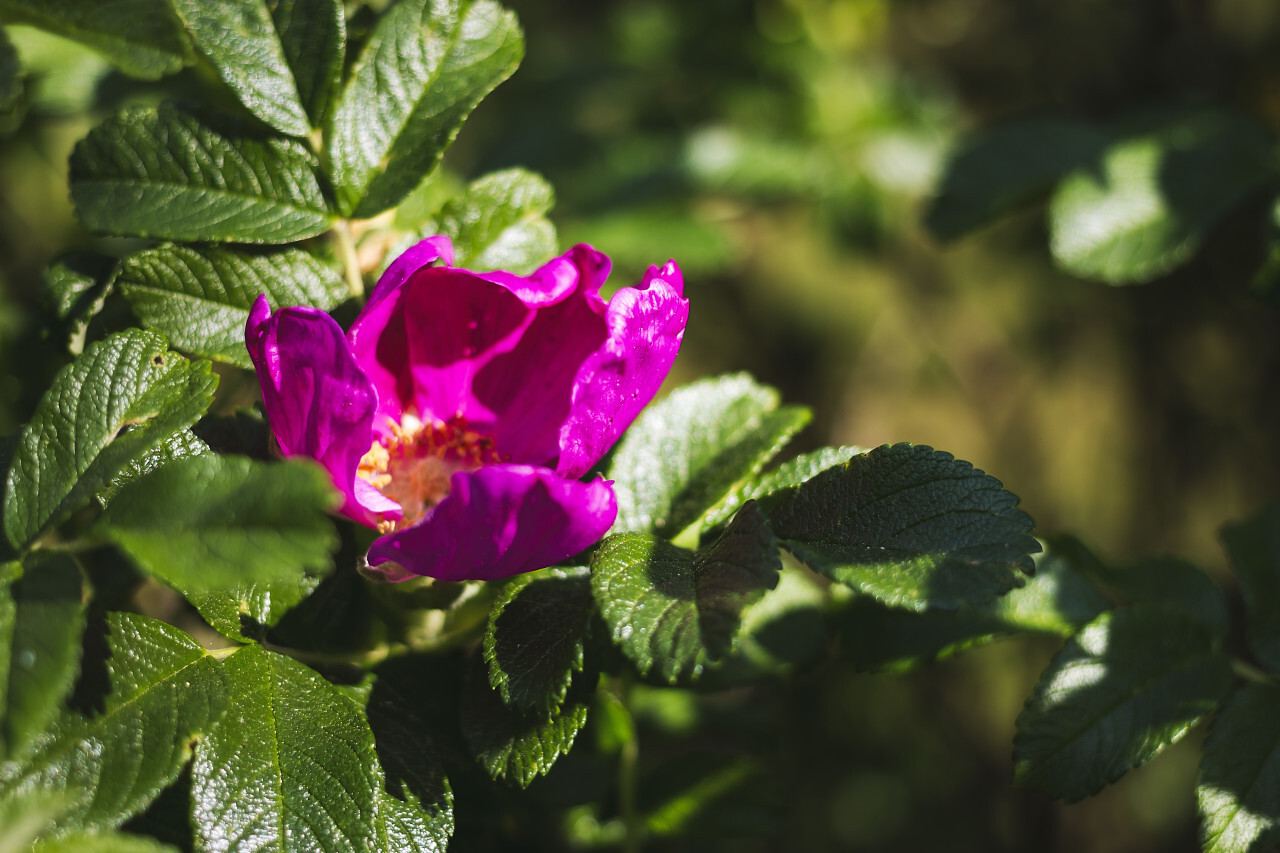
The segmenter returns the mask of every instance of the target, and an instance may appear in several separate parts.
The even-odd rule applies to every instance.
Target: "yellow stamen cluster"
[[[400,423],[390,423],[391,434],[384,439],[375,441],[360,462],[357,474],[402,507],[403,520],[384,519],[377,528],[384,533],[412,524],[449,494],[451,476],[456,472],[475,470],[484,465],[503,461],[491,438],[470,428],[464,417],[455,416],[446,421],[425,423],[412,414],[406,414]]]

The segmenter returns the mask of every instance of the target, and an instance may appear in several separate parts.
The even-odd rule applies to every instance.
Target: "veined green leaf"
[[[602,542],[592,559],[592,589],[601,614],[615,641],[645,676],[651,672],[670,683],[697,679],[710,661],[721,659],[733,649],[745,607],[776,585],[781,562],[769,525],[755,503],[747,503],[713,544],[695,553],[648,534],[614,534]]]
[[[1235,568],[1247,609],[1247,625],[1250,648],[1256,658],[1273,672],[1280,673],[1280,503],[1272,503],[1252,519],[1223,527],[1220,534]]]
[[[193,774],[193,814],[199,850],[303,852],[366,851],[373,836],[378,773],[372,734],[358,707],[312,670],[290,658],[249,645],[228,656],[223,663],[230,699],[228,712],[215,730],[197,746]]]
[[[193,38],[197,49],[206,56],[219,76],[247,108],[266,123],[286,134],[306,138],[311,128],[272,17],[265,0],[172,0],[175,9]]]
[[[379,671],[367,704],[367,717],[374,734],[375,747],[386,778],[385,790],[379,792],[375,825],[376,840],[375,850],[404,850],[413,853],[443,853],[454,830],[452,792],[444,772],[443,759],[432,738],[433,725],[422,712],[422,694],[431,691],[431,685],[416,685],[412,693],[401,692],[406,683],[384,669]],[[413,668],[411,682],[422,681],[422,669]],[[409,667],[401,665],[399,674],[403,675]]]
[[[342,75],[346,45],[346,32],[343,3],[339,0],[266,0],[301,100],[314,128],[323,126],[329,117]]]
[[[330,310],[347,296],[347,286],[339,275],[307,252],[293,248],[257,253],[220,247],[193,247],[168,245],[134,254],[123,261],[115,283],[143,325],[165,334],[176,349],[251,369],[243,331],[249,309],[260,294],[266,294],[273,308],[304,305]]]
[[[455,266],[478,270],[505,270],[520,274],[530,273],[557,252],[555,227],[546,217],[554,203],[554,190],[541,176],[521,169],[510,169],[487,175],[471,183],[466,192],[446,204],[440,215],[440,229],[452,239],[455,250]]]
[[[1253,683],[1240,688],[1215,718],[1204,746],[1198,783],[1199,808],[1203,819],[1202,840],[1204,853],[1243,853],[1273,849],[1280,841],[1280,688],[1270,683]]]
[[[590,618],[594,611],[589,574],[585,569],[550,569],[517,577],[508,584],[492,607],[484,642],[484,657],[488,664],[490,686],[499,691],[505,703],[527,711],[550,714],[562,703],[575,673],[582,672],[584,649]]]
[[[1160,605],[1143,604],[1104,613],[1080,631],[1050,663],[1019,718],[1014,754],[1016,782],[1071,802],[1089,796],[1182,738],[1200,718],[1212,711],[1231,686],[1231,669],[1226,657],[1212,648],[1212,638],[1203,625],[1180,610]]]
[[[398,203],[435,167],[465,119],[482,98],[513,72],[523,55],[523,38],[514,15],[491,0],[401,0],[387,11],[368,41],[338,101],[327,142],[333,181],[341,212],[359,218],[369,217]]]
[[[922,610],[988,602],[1022,584],[1020,572],[1030,573],[1039,545],[1030,534],[1031,518],[1016,508],[1017,498],[1002,487],[999,481],[946,453],[924,446],[900,445],[882,446],[823,471],[802,484],[775,493],[762,502],[781,545],[812,568],[892,606]]]
[[[166,340],[151,332],[130,329],[89,346],[84,354],[58,374],[22,435],[8,475],[4,507],[5,533],[14,547],[23,548],[50,527],[62,521],[132,462],[174,433],[192,424],[209,406],[216,382],[208,363],[194,363],[168,350]]]
[[[213,455],[211,448],[188,428],[174,433],[160,443],[155,445],[125,467],[108,485],[98,492],[98,498],[105,506],[124,485],[143,476],[172,461],[202,456]]]
[[[809,411],[799,407],[779,407],[777,391],[758,385],[746,373],[692,382],[644,411],[620,442],[607,477],[615,482],[619,511],[613,532],[652,531],[671,539],[709,510],[714,517],[728,517],[743,502],[737,490],[745,489],[749,481],[809,420]]]
[[[1205,110],[1180,110],[1147,119],[1142,130],[1125,135],[1106,147],[1097,163],[1077,169],[1060,184],[1051,202],[1049,216],[1051,250],[1056,261],[1069,272],[1113,284],[1143,283],[1186,263],[1217,221],[1249,194],[1275,178],[1271,136],[1248,121],[1227,113]]]
[[[53,719],[69,691],[79,665],[84,617],[81,570],[73,558],[64,554],[36,554],[29,555],[22,564],[22,575],[4,592],[8,619],[0,619],[0,700],[0,758],[20,759]]]
[[[30,849],[30,853],[180,853],[176,847],[142,836],[119,833],[104,833],[100,834],[76,834],[59,838],[42,840]]]
[[[39,741],[27,759],[0,765],[0,799],[22,791],[68,792],[68,809],[57,820],[58,833],[114,828],[145,807],[178,773],[191,756],[192,741],[211,729],[225,708],[224,682],[216,662],[187,634],[164,623],[134,614],[110,613],[106,619],[108,651],[105,657],[85,666],[105,667],[109,686],[104,696],[81,697],[90,704],[101,701],[101,710],[90,714],[65,712]]]
[[[197,593],[236,590],[249,583],[306,585],[306,573],[328,570],[337,540],[326,512],[334,507],[335,494],[326,474],[315,464],[301,460],[262,464],[242,457],[207,455],[174,461],[120,488],[98,523],[97,530],[120,546],[145,569],[183,592]]]
[[[136,77],[153,80],[176,72],[194,59],[190,44],[182,26],[167,3],[158,4],[150,0],[98,0],[94,2],[79,0],[0,0],[0,17],[7,22],[29,23],[81,43],[99,52],[124,72]]]
[[[847,446],[843,447],[826,447],[798,456],[763,474],[753,481],[748,481],[734,490],[730,497],[717,505],[706,517],[705,528],[712,528],[729,520],[741,505],[747,500],[764,498],[789,487],[801,484],[827,469],[848,461],[851,457],[866,452],[861,448]]]
[[[935,197],[925,215],[925,225],[939,239],[952,241],[1046,195],[1058,180],[1096,155],[1105,146],[1106,135],[1090,126],[1070,119],[1046,116],[1007,123],[987,128],[962,141],[948,163]]]
[[[317,160],[297,141],[276,138],[228,137],[193,116],[165,103],[158,108],[129,108],[102,123],[77,144],[71,158],[71,193],[79,218],[90,228],[110,233],[182,240],[257,243],[287,243],[316,235],[330,227],[330,217],[317,177]]]

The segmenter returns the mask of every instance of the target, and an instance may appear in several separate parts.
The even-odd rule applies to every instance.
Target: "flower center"
[[[391,435],[373,443],[361,460],[357,473],[385,496],[400,504],[403,512],[402,520],[384,519],[377,528],[383,533],[410,525],[439,503],[449,494],[452,475],[456,472],[476,470],[484,465],[503,461],[490,437],[470,429],[465,417],[455,416],[444,422],[425,423],[407,413],[399,424],[391,423]]]

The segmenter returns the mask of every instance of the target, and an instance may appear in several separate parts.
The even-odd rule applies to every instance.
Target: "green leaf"
[[[379,792],[376,803],[373,851],[396,851],[400,853],[446,853],[448,836],[441,837],[434,821],[414,804],[399,800],[385,792]]]
[[[1231,686],[1231,668],[1226,657],[1212,648],[1212,639],[1204,626],[1181,611],[1159,605],[1143,604],[1104,613],[1080,631],[1050,663],[1018,719],[1014,753],[1016,782],[1072,802],[1093,794],[1179,740],[1202,717],[1212,711]]]
[[[108,649],[103,660],[85,664],[87,668],[105,667],[110,684],[105,696],[83,697],[90,704],[101,702],[101,711],[89,714],[73,711],[64,713],[25,761],[0,764],[0,800],[21,791],[41,790],[54,794],[84,792],[84,796],[74,797],[58,823],[59,832],[113,828],[144,808],[175,777],[192,755],[192,741],[210,730],[224,710],[226,699],[223,679],[215,661],[187,634],[162,622],[133,614],[111,613],[106,619]]]
[[[513,72],[523,55],[523,38],[514,15],[490,0],[467,3],[456,0],[401,0],[389,9],[371,35],[339,99],[327,140],[331,174],[341,212],[356,218],[367,218],[400,202],[433,169],[458,132],[462,123],[483,97]]]
[[[1204,746],[1197,791],[1200,811],[1203,819],[1202,840],[1204,853],[1245,853],[1274,849],[1280,842],[1280,687],[1270,683],[1251,683],[1239,689],[1215,718]]]
[[[1225,526],[1220,534],[1235,568],[1247,610],[1247,624],[1250,649],[1259,662],[1276,673],[1280,673],[1280,503],[1272,503],[1256,516],[1246,521]]]
[[[65,323],[65,336],[68,351],[77,356],[83,351],[90,322],[101,310],[113,286],[114,262],[104,257],[81,252],[73,252],[61,257],[47,267],[42,276],[41,287],[44,295],[52,302],[56,316]]]
[[[305,583],[306,573],[328,570],[337,540],[326,512],[334,508],[336,497],[325,471],[305,459],[263,464],[241,457],[209,455],[174,461],[120,488],[96,526],[99,532],[123,548],[143,568],[181,591],[195,593],[237,589],[248,583]]]
[[[212,451],[207,444],[194,434],[190,429],[174,433],[125,467],[111,482],[98,493],[98,497],[104,506],[112,500],[122,486],[146,475],[158,468],[172,461],[202,456],[212,455]]]
[[[208,363],[194,363],[169,351],[165,339],[151,332],[130,329],[89,346],[81,357],[60,371],[23,432],[7,478],[4,511],[5,532],[10,542],[21,550],[48,528],[62,521],[114,478],[124,468],[176,432],[192,424],[208,408],[217,382]]]
[[[341,79],[345,59],[346,35],[343,3],[339,0],[267,0],[274,24],[304,107],[313,127],[322,127],[329,118]]]
[[[184,595],[211,627],[227,638],[241,642],[260,642],[268,628],[272,627],[316,589],[323,578],[317,574],[308,572],[300,576],[273,581],[247,582],[225,589],[185,592]]]
[[[589,575],[586,569],[550,569],[517,577],[508,584],[492,607],[484,640],[484,657],[488,664],[489,685],[500,693],[504,702],[525,711],[551,714],[563,702],[574,674],[582,671],[585,640],[594,606]]]
[[[75,560],[66,554],[29,555],[24,562],[22,576],[9,588],[11,613],[0,627],[0,654],[4,659],[0,696],[4,701],[0,716],[0,758],[21,758],[54,718],[71,687],[79,666],[84,618],[81,571]]]
[[[1023,586],[985,605],[918,611],[886,606],[869,597],[858,596],[839,614],[836,623],[845,657],[860,671],[883,672],[904,672],[999,638],[1028,633],[1068,637],[1107,609],[1108,602],[1064,554],[1051,548],[1037,556],[1035,575]]]
[[[200,850],[274,851],[367,851],[373,833],[378,776],[372,733],[358,707],[312,670],[290,658],[249,645],[228,656],[223,663],[230,693],[229,711],[216,729],[197,746],[193,774],[193,815]]]
[[[461,710],[463,733],[474,755],[492,778],[506,780],[524,788],[549,771],[558,758],[570,750],[578,733],[586,723],[595,679],[582,677],[575,679],[564,701],[554,714],[529,713],[507,706],[498,692],[489,688],[482,661],[478,661],[464,681]]]
[[[131,255],[123,261],[115,282],[143,325],[165,334],[176,349],[251,369],[252,365],[245,344],[246,314],[260,294],[266,294],[273,308],[306,305],[329,311],[347,296],[347,286],[339,275],[307,252],[292,248],[259,253],[216,247],[192,247],[168,245]]]
[[[924,217],[925,226],[940,240],[952,240],[984,226],[1047,194],[1060,178],[1090,160],[1105,145],[1106,135],[1078,121],[1057,117],[1042,117],[1010,122],[985,129],[962,141],[948,162],[936,193]]]
[[[1226,601],[1211,577],[1194,564],[1172,557],[1155,557],[1142,560],[1132,565],[1117,568],[1083,560],[1079,564],[1092,579],[1127,602],[1154,602],[1181,609],[1201,622],[1213,636],[1220,638],[1226,635],[1229,622]]]
[[[21,76],[21,67],[18,55],[12,42],[4,31],[0,29],[0,114],[6,113],[14,107],[23,91],[23,84]]]
[[[985,603],[1022,584],[1019,571],[1030,573],[1039,544],[1030,536],[1031,518],[1016,508],[1017,498],[1002,487],[999,481],[946,453],[924,446],[901,444],[877,448],[828,469],[804,483],[773,494],[763,503],[780,545],[814,569],[890,605],[920,610]]]
[[[76,834],[61,838],[42,840],[31,849],[29,853],[179,853],[177,848],[146,837],[119,833],[107,834]]]
[[[182,26],[167,3],[158,4],[151,0],[98,0],[94,2],[79,0],[0,0],[0,17],[7,21],[28,23],[81,43],[99,52],[120,69],[131,76],[151,80],[176,72],[192,60],[191,47]]]
[[[208,59],[219,76],[249,110],[269,125],[289,135],[307,137],[311,128],[271,14],[264,0],[172,0],[174,7],[191,35],[198,50]]]
[[[316,173],[319,164],[300,142],[287,139],[227,136],[167,103],[158,108],[142,107],[129,108],[101,123],[75,146],[71,159],[71,192],[78,217],[90,228],[108,233],[183,240],[259,243],[287,243],[313,236],[330,227],[330,218]]]
[[[839,447],[825,447],[813,452],[802,454],[761,475],[754,481],[745,482],[707,514],[704,524],[707,529],[713,528],[727,521],[746,500],[761,499],[792,486],[798,485],[826,470],[867,451],[853,446]]]
[[[607,478],[613,480],[620,511],[613,532],[654,531],[671,539],[711,509],[714,518],[732,514],[716,506],[723,500],[727,507],[741,505],[734,490],[753,478],[809,420],[809,410],[797,407],[778,407],[778,392],[757,384],[745,373],[692,382],[644,411],[622,439],[613,458]]]
[[[1142,128],[1109,145],[1096,164],[1076,170],[1059,185],[1050,206],[1051,249],[1056,261],[1070,273],[1115,284],[1147,282],[1187,262],[1216,222],[1248,195],[1275,177],[1270,135],[1246,120],[1227,113],[1204,110],[1179,110],[1148,119]]]
[[[770,527],[754,501],[744,506],[714,543],[696,553],[677,547],[656,536],[645,534],[616,534],[605,539],[592,559],[592,589],[602,616],[616,642],[644,676],[652,672],[669,683],[699,678],[709,662],[727,656],[734,646],[745,607],[776,585],[781,563]]]
[[[65,807],[68,797],[34,790],[0,800],[0,853],[23,853],[30,850],[38,835],[50,827]]]
[[[439,228],[452,239],[455,249],[455,266],[478,270],[506,270],[519,274],[529,274],[557,252],[555,227],[546,217],[554,204],[554,190],[541,176],[521,169],[510,169],[487,175],[471,183],[465,193],[450,201],[441,211]]]

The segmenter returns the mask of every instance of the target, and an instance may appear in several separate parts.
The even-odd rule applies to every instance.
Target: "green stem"
[[[1261,683],[1274,683],[1276,680],[1274,676],[1250,664],[1236,658],[1231,658],[1231,664],[1232,670],[1236,675],[1244,680]]]
[[[364,296],[364,284],[354,241],[347,220],[338,220],[333,226],[329,233],[335,250],[344,268],[344,273],[350,293],[355,299]]]
[[[641,850],[642,830],[637,804],[637,780],[639,749],[638,737],[632,725],[631,736],[621,748],[618,767],[618,781],[620,808],[624,828],[623,853],[637,853]],[[617,695],[629,712],[630,684],[624,681],[618,685]]]

